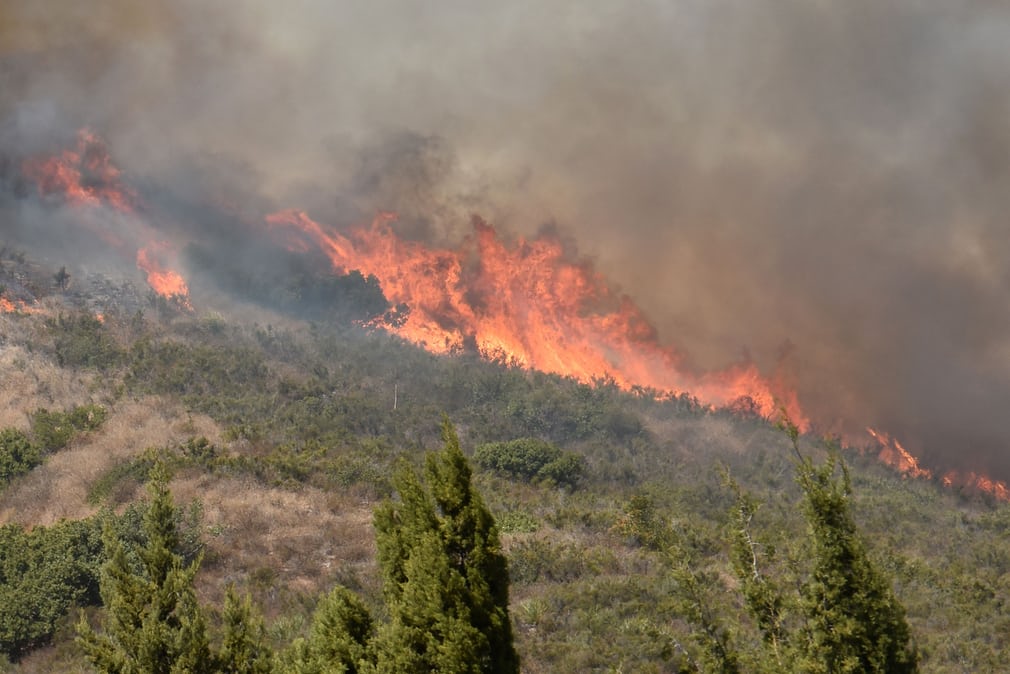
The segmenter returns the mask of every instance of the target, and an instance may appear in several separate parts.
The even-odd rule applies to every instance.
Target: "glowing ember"
[[[30,306],[24,302],[19,300],[13,300],[13,301],[6,297],[0,295],[0,313],[31,314],[40,312],[38,308]]]
[[[389,226],[392,214],[380,214],[369,228],[360,229],[345,237],[309,218],[305,213],[292,210],[269,215],[267,221],[283,238],[284,244],[296,252],[316,247],[328,256],[335,270],[355,270],[377,277],[388,300],[395,305],[405,304],[410,308],[405,321],[390,330],[437,353],[457,351],[472,343],[486,357],[500,358],[524,367],[569,376],[585,382],[608,376],[625,389],[637,386],[674,394],[686,392],[713,406],[732,406],[748,399],[760,414],[771,418],[782,406],[803,430],[809,425],[794,392],[763,377],[752,362],[742,362],[720,371],[697,374],[688,371],[679,353],[658,343],[655,331],[631,299],[614,294],[601,276],[587,266],[567,261],[560,243],[547,235],[507,245],[488,224],[475,219],[473,233],[457,249],[435,249],[397,237]]]
[[[159,244],[141,249],[137,252],[136,265],[146,273],[148,283],[155,292],[163,297],[177,302],[185,308],[191,308],[188,299],[188,287],[184,279],[176,272],[165,268],[157,258],[155,248],[163,248],[165,244]]]

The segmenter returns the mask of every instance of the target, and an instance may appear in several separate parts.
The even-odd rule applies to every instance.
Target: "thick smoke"
[[[406,233],[434,240],[453,239],[475,211],[513,233],[531,233],[551,222],[648,311],[662,334],[704,368],[725,365],[746,350],[769,372],[786,344],[802,399],[823,428],[881,427],[906,440],[933,467],[983,470],[1010,479],[1010,427],[1001,408],[1010,400],[1010,236],[1010,12],[1002,2],[682,0],[626,3],[579,2],[417,3],[402,0],[209,3],[193,0],[6,3],[0,11],[0,156],[58,147],[85,123],[106,137],[121,166],[188,203],[238,203],[249,219],[266,208],[303,207],[322,221],[350,224],[380,209],[399,210]]]

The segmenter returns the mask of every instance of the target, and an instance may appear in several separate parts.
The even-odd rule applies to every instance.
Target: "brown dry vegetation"
[[[19,480],[0,495],[0,524],[16,522],[27,527],[52,524],[62,518],[80,519],[91,514],[97,509],[87,501],[88,490],[105,471],[127,458],[141,454],[146,448],[164,446],[200,434],[216,442],[221,435],[216,424],[206,416],[188,414],[178,405],[158,397],[149,396],[134,400],[125,401],[109,407],[109,417],[99,430],[74,439],[67,448],[48,457],[44,464]],[[22,416],[39,406],[30,397],[21,412]],[[69,400],[61,405],[54,402],[47,404],[55,408],[72,405]],[[75,401],[89,399],[82,394]]]
[[[205,558],[198,581],[200,594],[212,603],[221,604],[226,584],[257,585],[266,601],[264,608],[271,613],[271,601],[277,598],[277,589],[313,596],[329,589],[336,579],[356,579],[365,585],[375,584],[375,547],[372,520],[373,503],[363,500],[352,491],[337,494],[305,486],[295,491],[265,486],[250,479],[199,474],[177,478],[170,486],[178,504],[199,501],[203,509],[202,521]]]
[[[14,427],[28,429],[28,413],[40,407],[61,409],[86,402],[93,398],[94,374],[61,368],[50,359],[23,346],[6,343],[13,334],[21,337],[26,328],[19,318],[0,314],[0,376],[0,427]]]

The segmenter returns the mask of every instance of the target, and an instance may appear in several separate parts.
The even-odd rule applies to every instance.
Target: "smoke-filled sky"
[[[302,207],[322,221],[353,224],[379,209],[398,210],[407,234],[449,242],[466,229],[472,212],[517,235],[551,226],[646,310],[666,342],[677,345],[697,367],[720,367],[747,352],[768,372],[785,352],[807,408],[825,428],[840,420],[884,428],[908,442],[933,468],[979,469],[1010,477],[1010,222],[1010,7],[1000,0],[844,0],[663,0],[631,2],[521,1],[502,3],[391,0],[267,2],[17,0],[0,5],[0,155],[61,148],[85,124],[106,137],[118,164],[139,180],[256,209]]]

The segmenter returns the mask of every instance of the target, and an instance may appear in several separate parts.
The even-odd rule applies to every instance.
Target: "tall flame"
[[[570,262],[559,241],[549,236],[505,242],[491,226],[475,218],[472,233],[457,248],[434,248],[399,238],[389,225],[396,215],[383,212],[370,225],[344,235],[294,209],[267,216],[267,224],[283,245],[297,252],[322,251],[337,271],[355,270],[377,277],[387,298],[398,308],[384,327],[434,352],[445,353],[473,347],[487,357],[588,382],[608,378],[626,389],[645,389],[668,395],[690,394],[706,405],[749,410],[770,418],[783,409],[802,431],[810,427],[796,394],[780,374],[766,378],[749,359],[716,371],[695,373],[676,349],[660,343],[653,327],[630,298],[617,294],[589,265]],[[88,130],[79,131],[75,147],[52,157],[25,160],[22,172],[37,184],[40,196],[82,207],[105,207],[130,216],[130,245],[107,227],[96,232],[120,253],[134,259],[156,293],[190,309],[186,280],[169,266],[173,251],[139,211],[143,209],[137,194],[124,185],[102,139]],[[883,431],[866,428],[878,444],[878,459],[906,476],[927,480],[935,476],[903,444]],[[1010,486],[977,473],[950,471],[939,477],[944,485],[981,491],[1010,502]],[[0,312],[31,312],[35,309],[0,295]]]
[[[40,195],[46,197],[54,195],[75,206],[97,208],[102,206],[136,217],[138,226],[134,227],[147,242],[154,239],[154,229],[142,220],[136,209],[140,202],[135,192],[122,183],[120,170],[114,165],[103,140],[88,129],[78,131],[76,147],[51,157],[27,159],[22,166],[23,173],[37,184]],[[187,283],[178,272],[165,267],[161,259],[168,247],[167,243],[158,241],[138,246],[135,257],[137,266],[146,274],[148,283],[157,294],[174,301],[184,308],[190,308]],[[112,247],[124,255],[132,255],[133,246],[125,242],[107,227],[97,227],[97,234]]]
[[[491,226],[475,218],[473,233],[459,247],[438,249],[398,238],[389,225],[393,214],[380,214],[369,228],[360,228],[346,237],[311,219],[306,213],[289,209],[266,217],[268,223],[290,249],[303,251],[315,246],[327,255],[335,269],[375,275],[391,304],[410,307],[405,319],[389,329],[435,352],[450,352],[472,344],[484,355],[547,372],[570,376],[586,382],[607,376],[626,389],[641,387],[672,394],[689,393],[710,406],[732,406],[745,399],[764,417],[776,416],[781,406],[803,429],[809,425],[793,391],[762,376],[753,362],[741,362],[719,371],[696,374],[689,371],[677,350],[659,344],[654,329],[630,298],[615,294],[600,276],[586,265],[569,263],[558,240],[548,236],[506,244]]]

